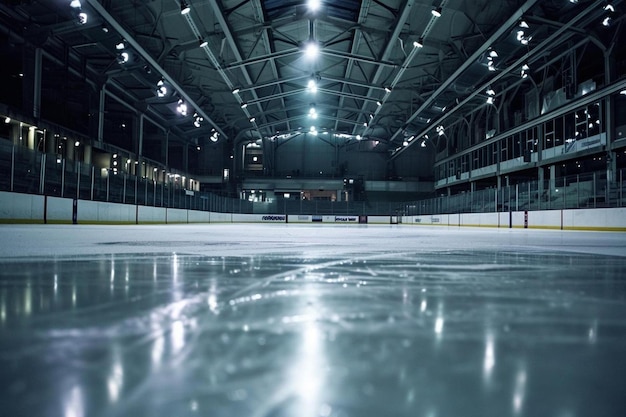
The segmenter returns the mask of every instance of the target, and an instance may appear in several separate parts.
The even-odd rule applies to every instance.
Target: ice
[[[626,233],[609,233],[401,226],[253,225],[87,226],[0,226],[0,340],[0,416],[254,416],[262,417],[475,416],[625,416],[624,387],[626,335]]]

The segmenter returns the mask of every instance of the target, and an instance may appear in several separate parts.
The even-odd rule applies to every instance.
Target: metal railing
[[[92,165],[60,158],[53,154],[44,154],[0,139],[0,190],[96,201],[219,212],[255,214],[358,215],[409,215],[556,209],[614,207],[626,207],[626,197],[625,170],[619,170],[615,178],[609,181],[605,171],[558,178],[541,182],[535,181],[494,189],[489,189],[404,203],[393,202],[347,201],[342,202],[277,199],[271,202],[255,202],[221,196],[213,193],[188,191],[174,180],[158,181],[121,172],[116,174],[111,170],[98,168]]]
[[[521,211],[616,207],[626,207],[626,173],[623,169],[617,171],[614,179],[608,180],[606,171],[555,178],[554,180],[534,181],[503,187],[498,189],[494,188],[406,203],[401,213],[408,215],[464,213]]]

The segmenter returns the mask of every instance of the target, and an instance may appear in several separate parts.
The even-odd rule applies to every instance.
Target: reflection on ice
[[[64,417],[85,417],[85,411],[84,406],[83,393],[80,385],[74,385],[69,391],[66,396],[64,400]]]
[[[94,417],[190,415],[272,417],[470,416],[477,417],[540,415],[591,415],[600,406],[601,415],[626,415],[617,376],[626,372],[620,354],[624,351],[623,328],[626,262],[607,257],[586,256],[455,253],[447,252],[445,258],[418,253],[362,255],[364,259],[320,258],[291,255],[232,258],[165,254],[157,256],[112,256],[47,263],[26,261],[0,270],[0,386],[15,387],[9,394],[15,401],[1,404],[6,415],[46,415],[49,409],[62,410],[63,417]],[[37,402],[28,394],[30,387],[40,387]],[[31,267],[32,272],[16,278],[15,271]],[[470,262],[493,267],[464,268]],[[566,404],[565,398],[576,398],[580,401]],[[567,368],[566,381],[558,371]]]
[[[171,328],[171,344],[173,353],[177,353],[184,347],[185,341],[185,327],[182,321],[178,320],[173,322]]]
[[[118,401],[123,384],[124,374],[123,365],[120,357],[119,348],[115,347],[114,350],[114,354],[111,369],[107,380],[107,384],[109,399],[110,403],[115,403]]]
[[[527,380],[526,370],[524,365],[520,365],[520,367],[515,377],[514,391],[513,396],[513,411],[515,415],[521,415],[524,403],[526,391],[526,378]]]
[[[485,343],[485,349],[483,361],[483,379],[486,386],[490,386],[492,373],[496,363],[495,346],[495,336],[492,329],[489,328],[487,331]]]

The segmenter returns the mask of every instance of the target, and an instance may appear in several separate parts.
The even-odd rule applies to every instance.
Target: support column
[[[12,122],[11,121],[10,130],[10,139],[13,145],[17,145],[16,146],[21,144],[20,137],[21,137],[20,126],[19,124]]]
[[[99,95],[99,102],[98,123],[97,140],[99,144],[103,143],[104,126],[105,108],[106,84],[104,84],[101,89]]]
[[[133,121],[133,142],[135,147],[135,151],[137,164],[137,169],[135,173],[136,177],[144,177],[146,174],[145,169],[145,165],[143,159],[143,135],[144,127],[143,129],[144,116],[145,115],[141,114],[137,117],[136,115]]]
[[[84,148],[83,162],[86,164],[91,164],[92,162],[92,146],[87,144],[84,147]]]
[[[168,129],[165,133],[165,138],[163,142],[162,140],[161,147],[161,160],[163,160],[167,170],[169,166],[169,137],[170,133]]]
[[[41,116],[41,103],[42,73],[42,61],[43,57],[41,48],[36,48],[35,53],[33,78],[33,85],[34,89],[33,94],[33,117],[38,120]]]
[[[73,161],[75,156],[76,150],[75,141],[73,140],[69,140],[69,138],[66,142],[66,159],[70,161]]]
[[[33,150],[37,149],[36,148],[35,137],[35,129],[29,128],[27,131],[27,145],[28,149]]]
[[[45,152],[50,154],[57,155],[60,153],[58,147],[57,141],[54,135],[50,132],[48,132],[45,128],[43,131],[43,139],[45,146]]]
[[[189,172],[189,146],[186,142],[182,147],[183,171],[185,172]]]

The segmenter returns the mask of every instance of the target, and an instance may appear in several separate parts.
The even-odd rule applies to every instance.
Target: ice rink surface
[[[626,416],[626,233],[611,233],[401,226],[248,225],[116,226],[0,226],[0,416],[105,417],[121,416],[354,417],[471,417],[542,416],[559,417],[611,417]]]

